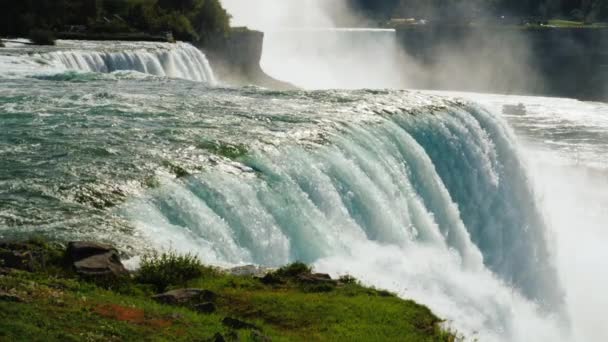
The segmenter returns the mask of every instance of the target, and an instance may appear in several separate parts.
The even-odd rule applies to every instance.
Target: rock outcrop
[[[69,242],[67,252],[67,258],[70,264],[77,273],[86,276],[124,276],[128,273],[121,261],[117,250],[113,247],[108,245],[90,242]]]
[[[262,55],[264,40],[264,33],[260,31],[256,31],[243,28],[233,28],[227,37],[223,35],[212,38],[203,49],[211,64],[215,74],[223,82],[238,86],[253,85],[278,90],[285,90],[298,89],[294,85],[281,81],[275,79],[267,75],[261,68],[260,63]]]
[[[211,302],[215,301],[217,295],[213,292],[208,290],[189,288],[191,289],[177,289],[153,296],[152,299],[158,302],[163,304],[174,305],[196,305],[202,303]]]

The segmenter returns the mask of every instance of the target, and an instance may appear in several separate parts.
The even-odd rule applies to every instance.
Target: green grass
[[[158,304],[149,298],[155,293],[153,286],[140,283],[137,276],[108,290],[66,272],[62,274],[55,269],[52,273],[41,271],[34,273],[15,271],[0,277],[0,291],[17,295],[26,301],[21,303],[0,301],[0,341],[207,341],[220,332],[227,340],[260,341],[255,332],[247,330],[233,331],[221,323],[225,317],[237,318],[258,326],[261,334],[275,341],[456,341],[454,334],[441,329],[441,321],[427,308],[410,301],[401,299],[388,292],[362,286],[354,278],[344,278],[344,282],[331,282],[321,289],[298,278],[301,274],[310,275],[311,271],[306,265],[296,264],[277,271],[274,276],[281,280],[267,285],[257,278],[246,276],[232,276],[214,268],[202,267],[197,277],[180,285],[210,290],[217,294],[216,304],[217,312],[210,314],[200,314],[186,307],[176,307]],[[188,269],[197,263],[192,259],[158,258],[153,262],[157,270],[160,261],[171,260]]]

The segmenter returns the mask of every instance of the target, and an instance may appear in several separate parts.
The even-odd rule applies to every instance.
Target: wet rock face
[[[97,243],[87,242],[69,242],[67,252],[67,257],[71,266],[75,269],[78,274],[89,276],[123,276],[128,273],[121,261],[117,250],[111,246]]]

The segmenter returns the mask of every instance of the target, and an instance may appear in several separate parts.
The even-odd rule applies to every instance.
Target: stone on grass
[[[67,256],[70,263],[77,273],[88,276],[122,276],[128,273],[121,261],[118,252],[114,247],[104,244],[89,242],[70,242],[68,245]]]
[[[233,329],[244,329],[255,330],[259,330],[259,329],[256,325],[237,319],[230,317],[226,317],[222,320],[222,324]]]
[[[208,290],[196,289],[190,288],[192,289],[177,289],[153,296],[152,299],[158,302],[163,304],[174,305],[185,305],[194,303],[197,304],[201,302],[211,302],[215,300],[217,296],[214,292]]]
[[[197,304],[192,307],[198,312],[201,313],[209,314],[212,313],[216,311],[216,307],[214,303],[208,302],[205,303]]]

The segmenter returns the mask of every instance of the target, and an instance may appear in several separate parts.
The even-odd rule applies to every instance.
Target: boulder
[[[216,307],[214,303],[208,302],[205,303],[197,304],[192,307],[198,312],[201,313],[209,314],[212,313],[216,311]]]
[[[32,271],[34,267],[34,257],[30,251],[24,251],[14,250],[0,249],[0,266],[8,268],[30,271]]]
[[[128,273],[121,261],[117,250],[111,246],[92,242],[72,242],[68,243],[67,256],[72,267],[81,275],[94,276],[122,276]]]
[[[240,266],[229,269],[228,271],[231,275],[240,276],[244,276],[263,277],[271,271],[271,269],[254,265],[246,265],[244,266]]]
[[[259,328],[253,324],[237,319],[229,317],[226,317],[222,320],[222,324],[230,328],[235,329],[244,329],[255,330],[259,330]]]
[[[254,330],[253,332],[252,330],[251,336],[252,340],[256,342],[270,342],[271,340],[269,337],[261,333],[260,331]]]
[[[260,278],[260,280],[263,284],[268,285],[280,285],[285,283],[285,280],[283,279],[279,276],[273,273],[267,273],[264,277]]]
[[[44,253],[41,252],[39,247],[25,243],[9,242],[2,241],[0,244],[0,267],[15,269],[26,271],[34,271],[37,266],[44,266],[46,260],[45,259]]]
[[[11,302],[18,302],[16,303],[24,302],[24,299],[20,297],[17,295],[2,291],[0,291],[0,301]]]
[[[337,284],[337,281],[333,280],[328,274],[316,273],[312,274],[301,274],[297,276],[297,280],[303,283],[314,284]]]
[[[217,295],[213,292],[208,290],[196,289],[178,289],[170,291],[164,293],[153,296],[152,299],[158,302],[163,304],[174,305],[185,305],[195,303],[197,304],[203,302],[212,302],[216,299]]]
[[[222,334],[221,333],[217,333],[208,341],[213,342],[226,342],[226,340]]]

